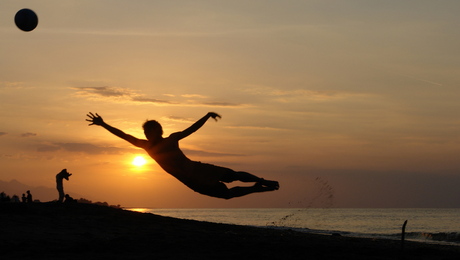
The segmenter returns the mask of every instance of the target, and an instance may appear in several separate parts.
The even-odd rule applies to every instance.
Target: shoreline
[[[33,203],[29,204],[3,203],[0,206],[0,258],[5,259],[158,259],[287,259],[437,259],[460,259],[460,247],[455,245],[445,245],[406,241],[404,251],[401,250],[401,240],[363,238],[307,233],[286,229],[276,229],[215,223],[180,219],[91,204]]]
[[[401,240],[401,227],[398,228],[398,223],[393,222],[391,226],[386,223],[382,225],[379,223],[371,222],[367,211],[380,211],[383,209],[365,209],[307,208],[198,208],[159,208],[137,207],[123,207],[123,209],[139,212],[155,214],[177,218],[228,224],[279,229],[290,229],[301,232],[307,233],[329,235],[333,234],[348,237],[353,237],[373,239],[380,239]],[[412,212],[412,209],[396,209],[397,210],[410,210],[411,212],[406,212],[400,219],[406,218],[411,221],[409,230],[405,230],[405,240],[409,241],[433,244],[450,245],[455,245],[460,246],[460,232],[449,231],[458,229],[458,224],[449,225],[449,230],[442,229],[448,227],[444,224],[440,226],[437,222],[432,228],[421,224],[432,224],[432,222],[423,223],[420,219],[420,211]],[[331,226],[330,224],[347,218],[356,219],[357,215],[362,213],[356,212],[356,210],[360,211],[365,210],[366,214],[361,216],[359,226],[356,222],[348,223],[346,226],[342,224]],[[300,219],[308,218],[313,219],[318,218],[318,211],[320,211],[320,217],[325,224],[318,225],[315,221],[304,221]],[[398,217],[393,214],[383,213],[379,212],[379,217]],[[342,212],[348,214],[341,214],[337,215],[333,212],[351,209],[351,212]],[[424,211],[432,209],[423,209],[423,214],[431,213]],[[330,209],[333,217],[323,217],[326,215],[331,215]],[[286,219],[291,218],[295,221],[286,221]],[[372,218],[375,218],[371,212]],[[388,209],[392,211],[395,209]]]

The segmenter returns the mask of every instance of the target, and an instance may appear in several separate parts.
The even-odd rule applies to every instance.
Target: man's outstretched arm
[[[85,120],[92,123],[88,125],[90,126],[93,125],[97,125],[101,126],[107,130],[111,133],[121,138],[138,147],[142,147],[143,141],[128,134],[127,134],[120,130],[116,128],[109,125],[103,121],[102,117],[97,114],[98,113],[94,114],[90,112],[86,115],[90,118]]]
[[[212,112],[207,113],[207,114],[192,125],[186,129],[181,132],[174,133],[177,134],[179,139],[185,138],[199,129],[204,125],[209,118],[213,118],[216,121],[222,117],[219,114]]]

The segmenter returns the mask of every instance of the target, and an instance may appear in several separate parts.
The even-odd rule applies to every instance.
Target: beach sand
[[[410,242],[406,241],[404,251],[401,250],[401,242],[393,240],[356,238],[328,235],[309,234],[286,230],[280,230],[269,228],[259,228],[176,219],[147,213],[141,213],[90,204],[72,204],[38,203],[27,204],[11,203],[1,203],[0,208],[0,259],[181,259],[352,259],[460,259],[460,247]]]

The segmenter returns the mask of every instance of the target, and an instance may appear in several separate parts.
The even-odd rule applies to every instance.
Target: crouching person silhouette
[[[89,112],[87,121],[92,123],[88,125],[97,125],[101,126],[113,134],[127,141],[133,145],[142,148],[167,172],[196,192],[206,195],[219,198],[227,199],[244,196],[252,193],[278,190],[279,186],[278,182],[263,179],[246,172],[237,171],[227,168],[190,160],[179,148],[179,141],[193,133],[202,127],[210,117],[217,121],[221,116],[213,112],[210,112],[186,129],[182,131],[173,133],[164,139],[161,125],[157,121],[153,120],[146,121],[143,125],[144,133],[147,139],[139,139],[105,123],[101,116]],[[229,189],[224,183],[229,183],[234,181],[249,182],[255,182],[253,186],[242,187],[238,186]]]

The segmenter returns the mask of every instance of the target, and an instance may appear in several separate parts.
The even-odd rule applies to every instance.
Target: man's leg
[[[238,172],[234,172],[233,174],[234,180],[237,180],[243,182],[259,182],[263,180],[263,179],[256,176],[252,174],[245,172],[240,171]]]
[[[58,192],[59,196],[58,202],[63,202],[64,196],[65,196],[63,188],[64,187],[58,184],[57,187]]]
[[[213,165],[209,164],[200,163],[195,166],[195,170],[199,172],[212,174],[212,176],[218,176],[217,180],[222,182],[229,183],[234,181],[249,182],[254,182],[260,185],[254,185],[254,187],[259,186],[266,186],[261,188],[245,187],[238,187],[243,189],[243,191],[237,191],[236,194],[242,194],[246,193],[259,192],[253,190],[260,190],[264,188],[268,188],[261,191],[274,190],[279,190],[279,183],[276,181],[272,181],[261,178],[247,172],[239,171],[235,171],[229,168],[218,166]]]
[[[237,180],[243,182],[255,182],[258,184],[272,188],[272,190],[276,190],[279,189],[279,183],[276,181],[272,181],[263,179],[249,173],[240,171],[241,172],[234,172],[232,175],[233,179],[229,182]],[[226,182],[225,179],[224,182]]]
[[[228,191],[229,196],[228,198],[240,197],[243,196],[253,193],[271,191],[276,190],[276,188],[272,187],[264,186],[260,183],[256,183],[256,184],[250,187],[239,187],[239,186],[231,188]]]
[[[229,189],[223,182],[219,182],[213,185],[201,188],[194,189],[195,191],[200,193],[206,195],[219,198],[228,199],[244,196],[252,193],[261,192],[272,191],[278,188],[264,186],[260,183],[257,183],[252,186],[247,187],[243,187],[237,186]]]

